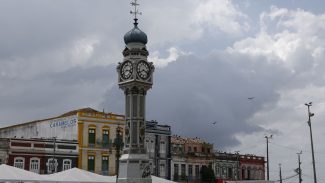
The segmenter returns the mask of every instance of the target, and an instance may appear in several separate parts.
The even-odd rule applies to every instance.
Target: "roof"
[[[204,144],[207,142],[205,142],[201,139],[197,137],[193,138],[189,138],[177,136],[178,135],[173,135],[171,139],[171,142],[174,144],[186,144],[184,143],[191,144]]]
[[[80,112],[98,113],[104,113],[99,111],[98,111],[89,107],[85,108],[83,108],[75,110],[70,111],[61,115],[55,117],[49,118],[38,120],[31,121],[29,122],[21,123],[5,127],[1,128],[0,127],[0,131],[1,129],[5,129],[19,126],[24,125],[34,124],[35,123],[44,121],[51,120],[59,118],[71,116],[76,115]],[[119,115],[117,116],[121,116],[123,115]]]

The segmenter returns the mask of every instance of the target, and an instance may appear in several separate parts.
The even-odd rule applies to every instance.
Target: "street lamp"
[[[305,103],[306,107],[307,105],[308,111],[308,123],[307,121],[310,131],[311,146],[312,152],[312,157],[313,167],[314,179],[314,183],[317,183],[316,173],[315,160],[314,154],[313,139],[312,133],[311,122],[311,117],[314,116],[314,115],[315,114],[310,112],[310,107],[312,106],[312,102],[308,102],[310,103]]]
[[[266,140],[267,148],[267,179],[269,182],[269,150],[268,149],[269,139],[272,139],[272,135],[273,137],[272,133],[270,136],[265,136]]]

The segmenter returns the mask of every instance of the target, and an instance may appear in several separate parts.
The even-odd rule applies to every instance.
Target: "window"
[[[57,172],[57,168],[58,164],[57,159],[50,158],[50,160],[49,158],[46,164],[47,168],[47,172],[50,173],[52,173]]]
[[[2,159],[0,159],[0,166],[2,163]]]
[[[247,170],[247,179],[250,180],[251,180],[251,171],[249,167]]]
[[[96,133],[96,129],[94,128],[90,128],[88,131],[88,142],[89,146],[94,146],[95,142]]]
[[[14,167],[22,169],[24,169],[24,161],[25,159],[21,157],[18,157],[14,158]]]
[[[103,147],[108,148],[109,146],[109,130],[108,129],[104,129],[103,132],[103,138],[102,136],[103,142]]]
[[[165,177],[165,164],[160,164],[160,177]]]
[[[228,167],[228,178],[233,178],[233,169],[230,167]]]
[[[191,146],[188,147],[188,152],[191,152],[192,150]]]
[[[104,175],[108,175],[109,171],[109,157],[107,156],[103,156],[102,159],[102,174]]]
[[[216,168],[216,176],[219,177],[220,177],[220,168],[218,164],[217,164],[215,168]]]
[[[185,164],[181,164],[181,175],[184,176],[186,175],[186,165]]]
[[[165,154],[166,152],[165,143],[166,142],[162,141],[160,143],[160,152],[161,154]]]
[[[95,157],[93,156],[88,156],[88,165],[87,170],[93,172],[94,172],[95,168]]]
[[[188,165],[188,175],[190,179],[192,178],[193,174],[193,165]]]
[[[72,160],[68,159],[64,159],[63,162],[63,166],[62,170],[64,171],[70,169],[71,169],[72,164]]]
[[[195,165],[195,173],[196,177],[199,177],[200,175],[200,169],[199,165]]]
[[[30,171],[36,173],[40,173],[40,159],[38,158],[31,158],[30,161]]]
[[[176,180],[178,180],[179,170],[179,165],[178,164],[174,164],[174,180],[178,181]]]
[[[197,147],[194,147],[194,152],[197,152]]]

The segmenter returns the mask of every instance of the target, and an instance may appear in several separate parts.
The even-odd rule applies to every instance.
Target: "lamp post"
[[[272,139],[272,134],[269,136],[265,136],[266,140],[267,148],[267,179],[269,182],[269,149],[268,151],[269,147],[268,149],[269,139]]]
[[[313,167],[314,179],[314,183],[317,183],[316,173],[315,160],[314,154],[313,139],[312,133],[311,122],[311,117],[314,116],[314,115],[315,114],[310,112],[310,107],[312,106],[312,102],[308,102],[310,103],[305,103],[306,107],[307,105],[308,111],[308,123],[307,121],[310,131],[311,146],[312,154],[312,159]]]

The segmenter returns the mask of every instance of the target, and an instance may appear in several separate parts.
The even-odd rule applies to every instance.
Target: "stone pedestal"
[[[148,160],[149,158],[147,154],[123,154],[120,159],[119,172],[119,176],[117,182],[118,183],[152,183],[149,161]]]

